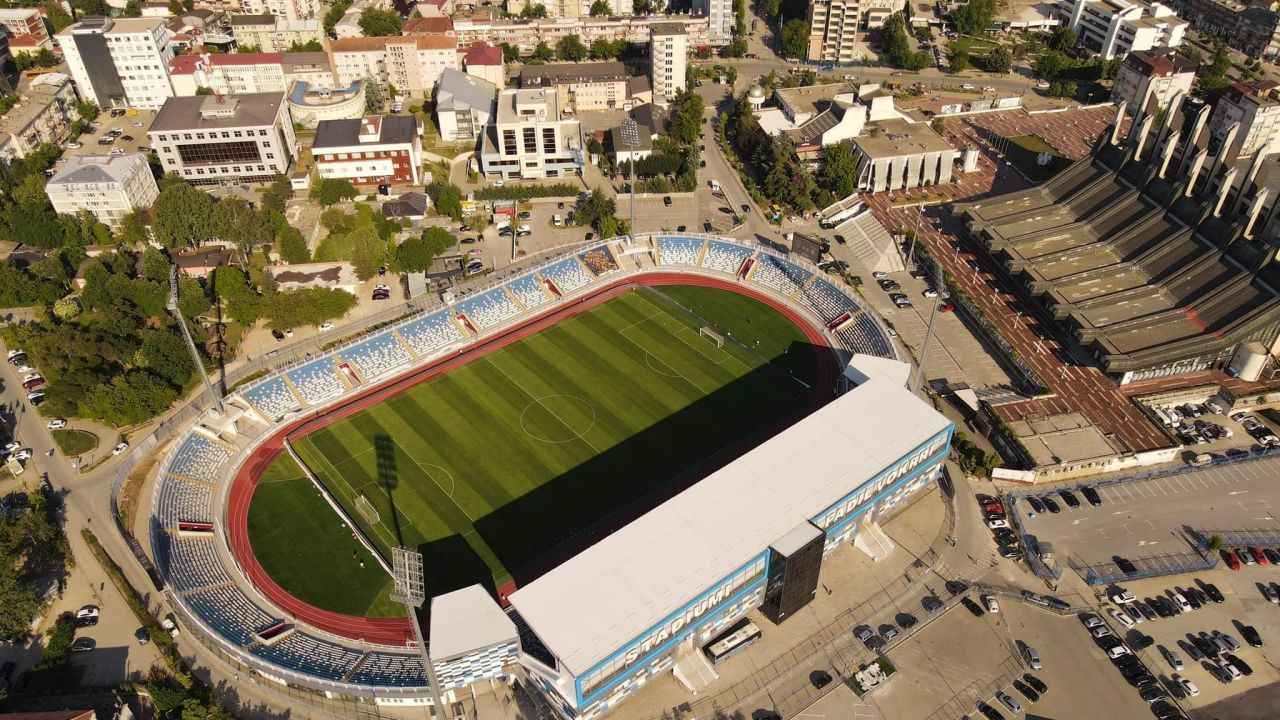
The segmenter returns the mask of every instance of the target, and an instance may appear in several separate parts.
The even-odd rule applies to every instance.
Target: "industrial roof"
[[[799,524],[819,514],[950,425],[947,419],[895,381],[875,376],[533,582],[515,591],[508,599],[543,642],[577,677],[639,636],[792,531]]]
[[[437,662],[447,660],[475,650],[506,642],[514,642],[518,637],[518,632],[514,623],[502,610],[488,592],[479,585],[474,585],[432,598],[430,626],[430,657]]]
[[[536,88],[551,85],[564,84],[625,81],[628,76],[624,63],[615,61],[576,63],[563,63],[536,65],[527,65],[521,69],[521,88]]]

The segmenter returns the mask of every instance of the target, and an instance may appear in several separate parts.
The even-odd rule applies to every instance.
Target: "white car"
[[[117,456],[121,454],[127,450],[129,446],[127,442],[121,442],[115,446],[112,451],[113,456]]]
[[[69,142],[64,146],[68,149],[79,149],[83,147],[81,143],[74,141]]]
[[[1214,638],[1219,639],[1227,644],[1230,650],[1234,652],[1240,649],[1240,644],[1235,638],[1230,635],[1220,631],[1215,630],[1213,633]]]
[[[1106,612],[1119,622],[1126,627],[1132,628],[1135,624],[1133,620],[1126,614],[1116,609],[1110,609]]]
[[[987,526],[992,529],[1002,529],[1000,528],[1008,529],[1010,526],[1006,519],[995,519],[987,521]]]
[[[888,273],[884,271],[874,271],[872,274],[873,278],[878,279],[884,279],[888,277]]]
[[[1136,601],[1136,597],[1131,591],[1123,590],[1110,595],[1110,600],[1117,605],[1123,605],[1135,602]]]
[[[3,452],[7,453],[11,453],[17,450],[21,447],[21,444],[15,441],[6,444],[3,449]]]
[[[330,330],[334,327],[333,323],[327,321],[318,326],[318,332],[326,332]]]
[[[1107,654],[1111,659],[1115,659],[1124,655],[1130,655],[1132,654],[1128,647],[1121,645],[1117,645],[1107,650]]]
[[[171,617],[166,617],[161,620],[161,626],[174,638],[178,637],[180,633],[179,629]]]
[[[1187,613],[1191,612],[1192,608],[1191,606],[1184,596],[1180,593],[1174,592],[1172,595],[1172,599],[1183,613]]]
[[[1110,628],[1105,625],[1100,625],[1088,629],[1094,638],[1100,638],[1114,635]]]
[[[995,614],[999,613],[1000,609],[997,599],[993,595],[985,594],[981,596],[986,609],[990,613]]]
[[[44,378],[38,373],[28,373],[23,376],[23,383],[28,382],[34,380],[41,380]]]
[[[62,429],[68,426],[68,421],[63,418],[57,418],[50,420],[47,424],[47,429],[52,430]]]
[[[1181,686],[1188,696],[1194,697],[1198,696],[1200,691],[1196,685],[1188,679],[1179,674],[1175,674],[1171,677],[1177,684]]]
[[[32,373],[36,372],[35,368],[31,366],[24,364],[17,369],[21,373]]]
[[[108,154],[110,156],[122,156],[127,153],[123,148],[115,147],[110,150]]]
[[[1229,677],[1228,682],[1233,682],[1243,677],[1242,673],[1236,668],[1234,664],[1228,662],[1224,659],[1220,659],[1217,663],[1225,677]]]
[[[11,457],[12,460],[19,460],[24,461],[30,459],[34,452],[28,448],[19,450],[13,453]]]
[[[7,352],[7,359],[11,359],[20,355],[24,355],[26,353],[19,349],[14,349]]]

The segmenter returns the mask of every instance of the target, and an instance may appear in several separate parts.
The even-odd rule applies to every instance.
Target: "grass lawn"
[[[1007,138],[1006,158],[1032,181],[1039,182],[1049,179],[1072,163],[1042,138],[1035,135],[1024,135]],[[1048,165],[1037,164],[1040,153],[1048,153],[1053,157]]]
[[[96,448],[98,444],[97,436],[87,431],[72,429],[58,429],[51,433],[61,453],[68,456],[79,455],[89,452]]]
[[[401,542],[423,552],[429,592],[434,595],[477,582],[495,589],[513,578],[522,582],[629,520],[627,512],[655,504],[744,448],[744,441],[794,416],[812,397],[795,378],[812,380],[816,372],[815,352],[789,320],[758,302],[726,292],[698,287],[632,291],[295,442],[295,449],[384,553]],[[250,508],[250,538],[263,565],[282,586],[316,605],[352,612],[363,606],[379,612],[389,582],[379,571],[375,582],[349,558],[356,544],[286,455],[268,470]],[[734,340],[720,349],[696,331],[707,323],[723,329]],[[376,509],[376,523],[354,509],[361,495]]]

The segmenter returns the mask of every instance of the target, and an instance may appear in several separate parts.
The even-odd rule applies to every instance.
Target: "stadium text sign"
[[[885,473],[876,480],[856,492],[843,502],[826,513],[818,524],[825,530],[831,527],[879,493],[932,457],[936,452],[948,443],[945,435],[935,439],[927,446],[908,458],[900,462],[898,466]]]
[[[758,573],[750,572],[737,574],[692,604],[682,613],[674,617],[654,631],[641,642],[636,644],[629,649],[625,657],[625,665],[629,665],[695,622],[702,616],[714,608],[744,585],[756,578]]]

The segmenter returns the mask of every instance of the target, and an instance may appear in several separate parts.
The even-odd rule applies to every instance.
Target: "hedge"
[[[482,200],[525,200],[537,198],[577,197],[581,189],[578,185],[570,183],[561,183],[549,185],[505,185],[501,187],[488,187],[475,191],[475,198]]]

